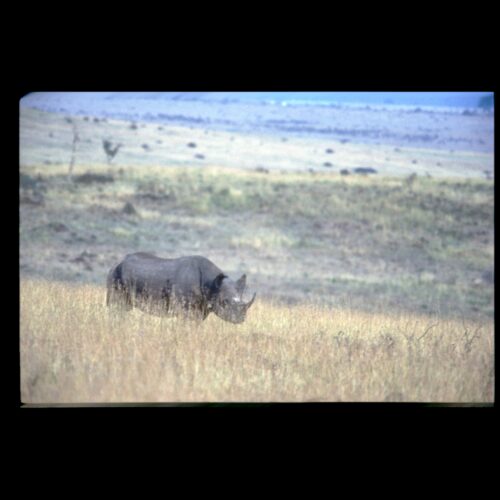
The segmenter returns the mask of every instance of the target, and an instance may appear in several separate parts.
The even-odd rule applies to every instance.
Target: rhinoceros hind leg
[[[130,292],[124,284],[121,278],[121,263],[111,270],[108,276],[107,285],[106,305],[109,307],[112,306],[116,306],[127,311],[131,310],[133,307]]]

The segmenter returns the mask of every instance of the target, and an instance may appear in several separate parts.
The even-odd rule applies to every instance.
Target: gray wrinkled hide
[[[202,320],[212,311],[224,320],[239,324],[244,321],[246,312],[253,302],[255,295],[249,303],[243,303],[242,296],[246,283],[245,275],[235,282],[229,278],[207,258],[200,256],[192,256],[173,259],[163,259],[147,253],[128,254],[124,260],[110,270],[107,280],[107,306],[119,306],[126,310],[136,307],[151,314],[162,315],[182,315],[187,318]]]

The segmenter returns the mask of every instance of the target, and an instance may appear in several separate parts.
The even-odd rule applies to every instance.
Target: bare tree
[[[76,149],[76,145],[79,140],[78,129],[77,131],[76,123],[72,122],[73,131],[72,152],[69,167],[68,175],[71,180],[72,178],[74,165],[75,163]]]

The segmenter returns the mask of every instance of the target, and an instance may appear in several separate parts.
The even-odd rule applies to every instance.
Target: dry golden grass
[[[21,399],[24,404],[143,402],[265,402],[344,401],[492,402],[494,391],[494,348],[493,321],[476,323],[422,316],[360,313],[355,311],[321,308],[310,304],[290,307],[256,301],[243,325],[229,324],[212,315],[199,326],[175,319],[152,317],[135,310],[130,313],[116,313],[105,308],[105,287],[22,280],[21,285],[20,350],[21,358]]]

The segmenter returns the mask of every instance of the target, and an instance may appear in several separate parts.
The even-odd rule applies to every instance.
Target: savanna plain
[[[480,171],[486,154],[339,142],[322,137],[287,137],[216,130],[58,114],[21,108],[20,123],[20,391],[23,404],[170,402],[418,402],[487,403],[494,399],[494,180],[480,176],[443,173],[442,164],[453,167],[453,161]],[[105,307],[106,272],[128,253],[147,250],[163,257],[200,254],[209,258],[234,279],[246,272],[249,298],[255,290],[258,296],[242,325],[229,324],[212,314],[201,324],[151,316],[136,310],[124,313]],[[362,166],[383,164],[385,159],[400,168],[385,174],[358,175],[349,163],[354,155]],[[102,140],[123,144],[112,159],[106,157]]]

